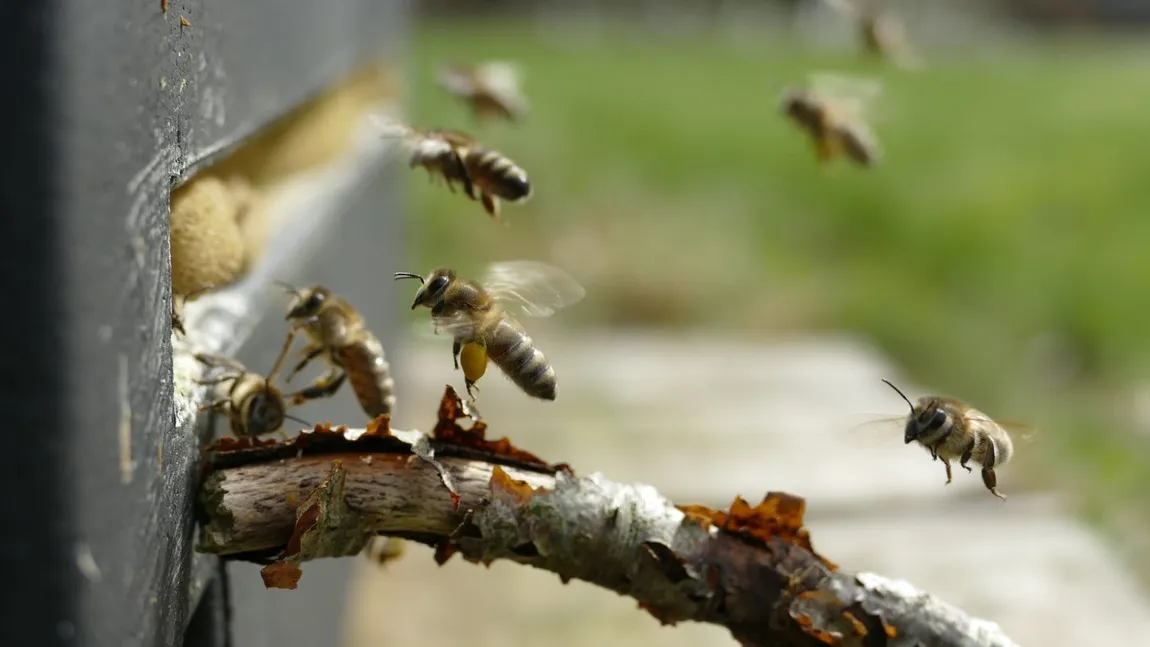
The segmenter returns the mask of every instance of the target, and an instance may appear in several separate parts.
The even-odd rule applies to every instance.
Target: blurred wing
[[[581,300],[585,295],[585,289],[563,270],[545,263],[525,260],[495,263],[489,266],[482,285],[492,298],[513,314],[521,314],[532,317],[546,317]]]
[[[461,313],[456,313],[452,315],[436,316],[432,316],[433,331],[437,331],[439,335],[445,335],[450,338],[461,337],[472,337],[474,330],[474,325],[471,318]]]
[[[868,119],[875,103],[882,92],[882,85],[876,80],[830,72],[814,72],[808,76],[808,88],[826,100],[840,116],[855,121],[864,121]]]
[[[520,111],[526,109],[527,103],[521,89],[522,81],[522,74],[520,66],[511,62],[501,61],[491,61],[479,66],[475,73],[480,86],[506,103],[510,104]]]
[[[857,7],[849,0],[823,0],[823,4],[840,14],[847,17],[854,18],[858,12]]]
[[[994,419],[984,416],[972,416],[971,419],[992,422],[996,424],[1008,433],[1013,441],[1031,442],[1037,439],[1041,436],[1041,431],[1037,428],[1029,424],[1011,421]]]
[[[907,418],[906,414],[894,415],[883,415],[879,416],[868,415],[866,420],[857,423],[849,428],[851,432],[861,431],[887,433],[902,435]]]
[[[423,158],[434,158],[444,154],[450,151],[452,147],[450,143],[443,139],[432,137],[421,137],[410,142],[411,152]]]
[[[382,137],[389,138],[414,138],[417,134],[415,129],[398,118],[392,115],[383,113],[377,113],[369,115],[369,120],[378,131]]]
[[[450,93],[465,96],[471,95],[474,91],[474,84],[471,76],[466,69],[447,64],[439,66],[436,76],[438,84]]]

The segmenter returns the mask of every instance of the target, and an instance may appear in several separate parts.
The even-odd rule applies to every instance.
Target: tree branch
[[[433,435],[388,430],[383,416],[365,431],[319,428],[288,443],[231,441],[213,449],[201,494],[203,523],[199,550],[238,559],[271,562],[264,570],[265,584],[293,589],[299,578],[298,564],[313,558],[356,554],[376,534],[411,538],[435,545],[440,564],[456,552],[474,563],[504,559],[552,571],[565,581],[575,577],[631,597],[665,625],[690,620],[724,625],[745,645],[877,645],[962,647],[1015,645],[992,623],[978,620],[908,585],[871,574],[848,575],[816,553],[802,524],[803,500],[787,494],[771,493],[755,508],[738,497],[726,513],[692,505],[677,507],[649,486],[617,484],[598,474],[578,477],[562,466],[551,466],[503,441],[486,441],[481,421],[466,431],[457,425],[463,406],[449,386]]]

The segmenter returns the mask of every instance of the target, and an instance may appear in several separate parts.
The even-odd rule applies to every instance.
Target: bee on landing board
[[[960,466],[970,472],[974,470],[967,464],[973,462],[981,468],[981,474],[984,485],[995,497],[1005,500],[1006,496],[998,491],[995,470],[1011,460],[1015,448],[1007,428],[1021,432],[1028,438],[1035,430],[1025,425],[995,421],[976,409],[957,399],[934,396],[924,396],[913,402],[890,382],[884,379],[885,383],[897,392],[910,407],[910,412],[905,421],[904,440],[906,444],[917,442],[928,450],[933,458],[944,463],[948,485],[952,480],[951,461],[957,460]]]
[[[293,295],[286,317],[291,326],[288,336],[288,345],[302,329],[310,343],[302,350],[303,357],[286,377],[287,382],[308,364],[322,355],[329,367],[329,372],[296,396],[301,400],[331,397],[348,380],[363,411],[372,419],[383,414],[390,414],[395,405],[394,384],[381,342],[366,326],[363,317],[345,300],[323,286],[315,285],[300,289],[280,281],[280,286]]]
[[[881,152],[877,138],[866,121],[868,107],[882,89],[877,82],[829,73],[811,74],[806,86],[785,89],[779,106],[783,114],[812,139],[820,165],[824,167],[843,154],[858,166],[866,168],[875,166],[880,160]]]
[[[528,103],[521,90],[521,73],[518,65],[503,61],[490,61],[474,66],[445,64],[439,66],[436,75],[437,85],[469,105],[475,118],[481,122],[494,118],[501,118],[511,122],[518,122],[524,118],[528,110]]]
[[[379,120],[382,128],[392,136],[400,136],[406,140],[411,150],[409,167],[425,167],[431,180],[442,179],[453,193],[457,183],[462,185],[464,193],[469,199],[480,201],[488,215],[497,222],[502,222],[500,201],[517,204],[525,203],[532,195],[533,189],[525,170],[505,155],[480,145],[469,135],[460,131],[448,129],[421,130],[394,122]]]
[[[409,272],[396,272],[395,279],[416,279],[422,282],[414,297],[412,309],[422,306],[430,308],[434,329],[447,331],[453,338],[453,358],[457,371],[462,366],[469,396],[485,370],[488,359],[502,370],[522,391],[534,398],[553,401],[556,396],[555,370],[510,312],[536,317],[545,317],[582,299],[585,295],[585,289],[562,270],[547,264],[533,261],[509,261],[490,265],[482,282],[460,278],[451,268],[438,268],[425,277]]]
[[[290,347],[290,342],[285,344],[267,377],[253,372],[234,359],[217,355],[201,353],[195,355],[196,360],[211,369],[224,369],[215,378],[195,381],[199,384],[219,387],[230,382],[230,386],[222,396],[201,407],[200,411],[214,410],[227,416],[233,435],[237,437],[257,437],[273,433],[282,433],[283,421],[290,419],[307,427],[311,424],[288,414],[287,409],[294,404],[301,404],[305,399],[288,405],[287,398],[272,383],[279,371]]]

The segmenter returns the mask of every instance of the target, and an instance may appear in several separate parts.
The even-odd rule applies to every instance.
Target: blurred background
[[[406,73],[408,119],[419,125],[465,129],[527,168],[536,190],[530,203],[503,206],[507,227],[493,224],[478,205],[428,182],[422,169],[406,178],[408,248],[400,269],[423,273],[445,264],[477,279],[491,261],[530,257],[568,270],[588,289],[585,300],[549,319],[523,321],[558,372],[560,397],[553,404],[529,400],[493,367],[480,384],[479,405],[493,431],[546,458],[621,481],[649,482],[677,502],[726,506],[736,494],[757,502],[769,489],[805,495],[815,547],[848,570],[872,570],[909,581],[1002,626],[1020,645],[1101,644],[1150,629],[1150,333],[1150,183],[1150,63],[1147,46],[1150,4],[1120,0],[930,1],[884,3],[901,17],[926,68],[910,70],[862,54],[854,23],[818,1],[428,1],[421,2]],[[457,559],[438,569],[427,548],[409,545],[406,557],[383,568],[363,563],[349,605],[347,645],[497,645],[629,643],[734,644],[725,631],[701,626],[666,628],[615,594],[506,563],[480,568]],[[1006,503],[986,493],[978,476],[956,469],[953,484],[921,448],[903,445],[899,427],[873,430],[859,423],[906,409],[881,378],[895,380],[911,397],[938,392],[967,400],[991,416],[1030,424],[1041,430],[998,475]],[[870,77],[883,84],[872,121],[885,156],[869,171],[841,162],[821,171],[808,139],[778,114],[779,92],[820,70]],[[523,124],[476,124],[466,106],[435,85],[435,66],[495,59],[521,64],[531,111]],[[445,382],[463,388],[445,339],[430,336],[426,310],[410,314],[398,362],[401,428],[429,428]],[[406,313],[411,295],[402,289],[395,307]]]

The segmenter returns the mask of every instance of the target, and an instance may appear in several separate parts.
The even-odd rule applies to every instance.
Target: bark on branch
[[[466,431],[457,425],[463,407],[449,386],[433,435],[388,430],[383,417],[363,433],[319,428],[286,444],[234,443],[212,450],[201,494],[203,522],[199,550],[227,557],[272,563],[263,570],[267,585],[293,588],[300,575],[298,564],[311,558],[356,554],[375,534],[404,537],[435,544],[440,564],[456,552],[474,563],[504,559],[552,571],[563,580],[578,578],[632,597],[664,624],[690,620],[725,625],[743,645],[824,645],[966,647],[1015,645],[992,623],[979,620],[906,584],[871,574],[848,574],[814,552],[802,523],[803,499],[773,492],[754,508],[738,497],[727,512],[673,504],[649,486],[617,484],[600,475],[576,476],[567,468],[550,466],[503,441],[487,441],[480,421]]]

